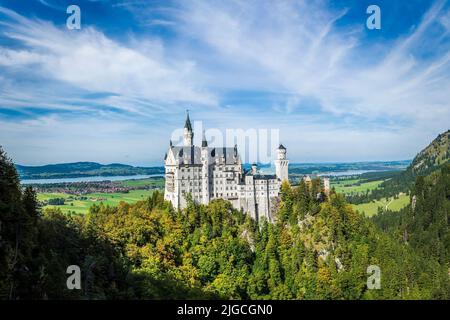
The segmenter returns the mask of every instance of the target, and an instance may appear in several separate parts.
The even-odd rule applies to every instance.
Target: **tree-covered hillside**
[[[384,232],[371,221],[354,211],[341,195],[332,193],[328,198],[322,195],[319,181],[315,180],[310,188],[303,183],[294,188],[284,183],[275,224],[257,223],[243,213],[233,209],[229,202],[217,199],[206,206],[189,202],[189,206],[181,211],[174,210],[158,191],[148,199],[132,205],[123,203],[116,207],[94,206],[86,216],[67,216],[56,210],[49,210],[41,214],[32,189],[21,190],[15,169],[11,161],[1,151],[0,161],[0,296],[4,299],[171,299],[175,298],[274,299],[450,299],[448,257],[440,251],[432,255],[414,245],[412,239],[405,242],[394,233]],[[68,290],[66,268],[70,265],[80,265],[83,277],[81,290]],[[381,289],[367,289],[367,268],[370,264],[379,266],[381,271]],[[440,218],[427,220],[428,225],[445,222]],[[416,202],[416,211],[424,203],[419,198]],[[448,243],[444,241],[436,246],[448,248]],[[443,239],[430,236],[435,242]],[[448,198],[448,183],[444,188]],[[437,228],[438,235],[443,231]]]
[[[420,254],[447,266],[450,272],[450,230],[449,226],[450,218],[450,164],[443,164],[440,169],[425,177],[421,176],[417,178],[414,186],[411,192],[411,200],[410,204],[399,212],[390,212],[380,213],[372,219],[382,230],[391,235],[399,241],[403,242],[411,247]]]
[[[414,175],[426,175],[434,171],[439,167],[444,164],[450,162],[450,130],[449,130],[439,135],[430,145],[429,145],[416,156],[408,168]]]

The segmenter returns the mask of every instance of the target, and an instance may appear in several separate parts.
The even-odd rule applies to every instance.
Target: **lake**
[[[164,174],[152,174],[148,175],[140,175],[118,176],[94,176],[88,177],[66,178],[40,179],[27,179],[21,180],[21,184],[41,184],[60,183],[83,182],[88,182],[111,181],[118,181],[144,179],[152,177],[164,177]]]
[[[88,182],[111,181],[116,181],[133,180],[144,179],[152,177],[164,177],[164,174],[152,174],[150,175],[139,175],[117,176],[93,176],[89,177],[67,178],[40,179],[27,179],[21,180],[21,184],[44,184],[59,183],[82,182]],[[375,172],[386,171],[384,170],[347,170],[345,171],[338,171],[320,172],[316,174],[319,176],[340,176],[357,175],[368,172]],[[269,168],[263,168],[260,173],[267,174],[271,174],[275,172]]]
[[[321,172],[317,171],[314,171],[310,173],[292,174],[298,176],[307,175],[328,176],[338,177],[341,176],[345,176],[360,175],[364,173],[375,172],[384,172],[389,170],[344,170],[340,171],[325,171]],[[262,170],[260,170],[261,173],[266,174],[274,174],[274,170],[266,169]]]
[[[347,170],[345,171],[339,171],[333,172],[335,171],[319,173],[316,175],[321,176],[335,176],[333,177],[345,176],[360,175],[364,173],[375,172],[383,172],[388,170]]]

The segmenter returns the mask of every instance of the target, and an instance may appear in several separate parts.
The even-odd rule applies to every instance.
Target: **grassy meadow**
[[[71,195],[64,193],[38,193],[38,201],[47,201],[53,198],[65,198],[65,205],[47,205],[43,208],[59,208],[62,212],[66,213],[85,214],[93,204],[98,204],[102,203],[106,205],[115,206],[121,202],[134,203],[145,199],[152,194],[153,190],[132,190],[127,193],[92,193],[81,196]]]
[[[352,178],[346,179],[332,180],[331,186],[335,188],[336,192],[341,193],[347,194],[358,193],[364,193],[368,190],[372,190],[377,188],[385,180],[379,180],[367,182],[358,178],[350,177]]]
[[[341,177],[337,179],[333,179],[331,182],[331,186],[335,188],[336,192],[348,195],[353,194],[361,194],[378,188],[385,180],[383,179],[371,181],[366,181],[366,180],[356,176],[351,176],[347,177]],[[372,216],[378,213],[378,208],[380,207],[384,210],[398,211],[404,207],[409,203],[409,196],[404,194],[400,194],[397,199],[391,198],[387,199],[375,200],[368,203],[364,203],[356,205],[353,205],[354,209],[364,213],[367,216]]]
[[[164,178],[150,178],[146,179],[135,179],[120,181],[119,182],[122,186],[137,187],[145,187],[150,186],[162,188],[164,187],[165,182]]]
[[[404,194],[400,194],[397,199],[392,198],[379,200],[375,200],[369,203],[365,203],[352,206],[359,211],[364,213],[368,217],[378,214],[378,208],[380,207],[384,210],[398,211],[404,207],[408,204],[410,199],[408,195]]]

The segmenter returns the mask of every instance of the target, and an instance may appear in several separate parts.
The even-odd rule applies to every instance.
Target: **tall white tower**
[[[193,146],[193,139],[194,135],[192,127],[189,116],[189,112],[187,110],[187,116],[184,128],[183,138],[184,146],[189,147]]]
[[[289,160],[287,160],[286,155],[286,148],[281,144],[280,144],[277,150],[277,160],[275,160],[276,176],[282,181],[289,181],[288,178],[288,170]]]
[[[203,130],[202,139],[201,153],[202,171],[202,178],[201,176],[202,181],[201,185],[202,189],[202,203],[206,205],[207,204],[208,204],[210,199],[209,182],[209,150],[205,134]]]

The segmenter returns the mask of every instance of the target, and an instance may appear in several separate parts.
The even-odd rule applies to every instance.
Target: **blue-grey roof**
[[[171,149],[177,161],[181,158],[185,161],[186,164],[201,164],[201,152],[202,148],[195,146],[190,147],[180,146],[173,146]],[[235,148],[231,147],[221,147],[217,148],[211,147],[207,147],[210,163],[214,162],[216,158],[217,159],[221,159],[225,155],[225,164],[233,164],[238,156],[237,151],[235,156]]]
[[[187,116],[184,128],[186,128],[190,131],[193,131],[192,128],[191,122],[189,117],[189,113],[187,113]]]

